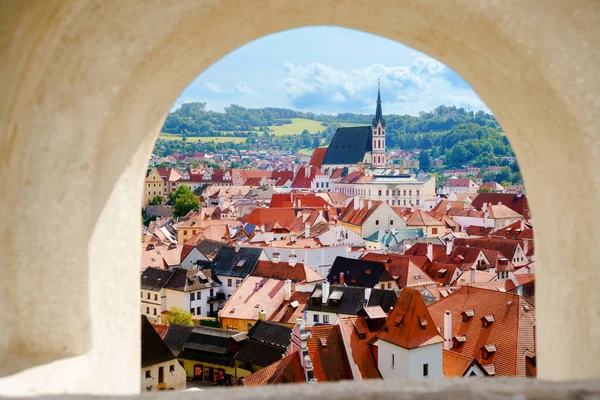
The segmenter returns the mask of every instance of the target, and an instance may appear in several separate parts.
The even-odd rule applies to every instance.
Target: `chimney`
[[[447,350],[451,350],[452,348],[452,316],[450,311],[446,309],[444,316],[444,330],[443,332],[445,341],[444,344],[444,349]]]
[[[339,277],[339,281],[340,285],[344,285],[345,283],[345,279],[344,281],[345,274],[342,272],[340,272]]]
[[[310,223],[306,222],[308,223],[305,223],[305,233],[304,231],[305,238],[309,238],[310,236]]]
[[[432,261],[433,263],[433,244],[431,243],[427,243],[427,257],[431,263]]]
[[[452,207],[451,203],[449,201],[446,206],[446,212],[449,212]]]
[[[272,261],[275,265],[276,264],[280,261],[280,253],[278,252],[274,252],[272,256]]]
[[[261,320],[266,321],[266,314],[265,310],[261,310],[260,312],[259,310],[258,316],[258,320]]]
[[[305,177],[308,178],[310,177],[310,174],[311,166],[309,165],[305,167]]]
[[[329,298],[330,286],[329,282],[324,282],[322,285],[322,304],[327,304]]]
[[[296,214],[296,218],[299,219],[301,218],[301,212],[299,209]]]
[[[373,204],[372,200],[369,200],[367,204],[368,211],[369,210],[372,208]]]
[[[447,240],[446,245],[446,255],[449,256],[451,255],[453,248],[453,242],[451,240]]]
[[[288,264],[293,267],[294,266],[296,265],[297,261],[297,256],[294,254],[289,254],[288,259]]]
[[[525,228],[525,222],[526,221],[522,220],[520,222],[520,228],[521,232],[524,232]]]
[[[370,288],[365,288],[365,292],[364,295],[365,297],[364,306],[367,307],[369,303],[369,301],[371,294],[372,289]]]
[[[501,200],[500,202],[499,200],[498,205],[501,206],[502,204]]]
[[[285,300],[288,301],[290,300],[292,292],[292,285],[291,287],[292,281],[288,279],[289,280],[286,280],[284,285],[285,295]]]
[[[487,203],[483,203],[483,205],[482,209],[484,212],[487,211],[488,204]]]
[[[475,283],[475,277],[476,271],[475,266],[471,266],[470,273],[470,282],[471,284]]]
[[[358,210],[360,205],[360,199],[358,195],[355,195],[353,201],[353,206],[354,210]]]
[[[241,246],[240,242],[236,242],[234,246],[234,249],[237,254],[240,250]]]

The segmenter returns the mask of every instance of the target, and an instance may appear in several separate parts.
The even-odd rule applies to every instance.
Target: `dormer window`
[[[474,310],[470,309],[472,310],[466,310],[461,313],[462,317],[462,322],[467,322],[475,315]]]
[[[394,327],[398,328],[402,322],[404,315],[398,315],[394,321]]]
[[[419,322],[421,330],[425,330],[427,326],[427,321],[425,317],[419,317]]]
[[[482,348],[482,358],[486,360],[488,360],[497,350],[496,345],[487,345]]]
[[[438,277],[442,278],[443,277],[446,275],[447,269],[440,269],[438,272]]]
[[[454,336],[452,340],[453,342],[453,349],[458,349],[466,342],[467,338],[468,337],[464,336],[456,335],[458,336]]]
[[[483,328],[487,328],[495,321],[493,315],[485,315],[487,316],[482,317],[482,326]]]

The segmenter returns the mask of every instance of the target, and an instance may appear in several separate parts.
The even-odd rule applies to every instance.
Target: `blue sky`
[[[381,89],[384,115],[389,113],[417,115],[419,111],[429,111],[442,104],[468,108],[470,103],[471,109],[475,111],[482,109],[489,112],[488,108],[462,78],[443,64],[432,58],[394,41],[358,31],[335,27],[307,27],[276,33],[251,42],[228,54],[201,74],[181,93],[173,108],[185,102],[196,101],[206,102],[209,109],[220,111],[231,103],[247,107],[279,107],[330,114],[342,112],[374,113],[377,85],[377,78],[381,79]]]

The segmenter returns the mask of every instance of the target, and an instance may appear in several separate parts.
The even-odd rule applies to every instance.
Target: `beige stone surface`
[[[537,323],[539,376],[545,379],[597,378],[600,374],[599,343],[600,321],[597,266],[600,250],[594,239],[594,209],[600,198],[598,173],[599,131],[600,2],[592,0],[490,0],[485,2],[430,0],[364,1],[327,0],[177,1],[0,0],[0,182],[0,277],[0,394],[73,393],[137,393],[139,386],[138,315],[139,211],[146,160],[169,108],[183,88],[212,63],[243,44],[270,33],[307,25],[336,25],[366,31],[405,43],[442,61],[465,78],[497,116],[512,142],[523,172],[535,220],[538,258]]]

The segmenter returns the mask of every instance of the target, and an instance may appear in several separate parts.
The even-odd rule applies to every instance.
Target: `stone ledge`
[[[82,395],[60,396],[40,396],[39,399],[67,399],[71,400],[96,399],[109,399],[130,400],[137,399],[148,400],[152,399],[163,400],[182,399],[207,400],[223,398],[228,400],[245,399],[316,399],[340,400],[359,399],[363,400],[376,399],[419,399],[438,400],[459,399],[463,400],[508,399],[522,400],[531,399],[600,399],[600,380],[592,380],[572,382],[550,382],[531,379],[489,378],[466,378],[461,379],[396,380],[392,381],[373,380],[369,381],[353,381],[313,384],[291,384],[246,388],[242,387],[232,388],[218,388],[201,391],[179,392],[163,392],[143,393],[138,396],[88,396]],[[0,400],[10,398],[0,396]]]

